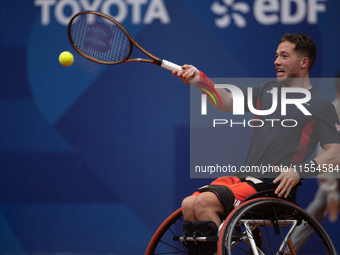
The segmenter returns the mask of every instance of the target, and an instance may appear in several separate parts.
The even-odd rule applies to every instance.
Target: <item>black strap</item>
[[[227,216],[234,208],[234,205],[235,197],[233,193],[229,187],[221,185],[209,185],[198,189],[197,191],[202,192],[212,192],[217,195],[217,196],[219,200],[223,206],[224,210]]]

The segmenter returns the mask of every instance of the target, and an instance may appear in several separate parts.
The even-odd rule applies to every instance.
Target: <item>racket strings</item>
[[[84,14],[77,17],[73,22],[71,28],[71,36],[74,43],[79,50],[88,56],[104,62],[119,62],[125,60],[128,56],[130,52],[130,41],[123,31],[114,23],[98,15],[92,14]]]

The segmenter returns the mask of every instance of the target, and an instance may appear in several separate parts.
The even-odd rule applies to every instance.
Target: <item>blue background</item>
[[[62,10],[64,16],[71,17],[74,5],[83,10],[79,0],[51,0],[48,9],[48,24],[42,24],[42,0],[2,0],[0,11],[0,82],[0,254],[48,253],[143,254],[154,231],[169,214],[180,206],[181,200],[212,179],[190,179],[189,167],[190,147],[190,115],[189,88],[167,70],[149,64],[129,63],[113,66],[105,66],[93,63],[77,54],[68,42],[66,28],[56,17],[57,7],[65,6]],[[220,28],[215,25],[215,19],[221,18],[224,14],[216,14],[211,11],[212,0],[145,0],[140,9],[141,21],[134,25],[132,5],[126,0],[116,0],[127,7],[127,15],[122,22],[139,44],[157,56],[181,65],[187,63],[195,65],[210,77],[275,77],[274,58],[279,40],[284,33],[301,32],[309,35],[317,42],[318,56],[311,73],[311,77],[335,77],[340,69],[339,61],[340,23],[339,13],[340,4],[339,0],[310,1],[326,7],[326,11],[319,11],[316,24],[310,24],[305,17],[294,24],[284,24],[279,20],[274,24],[261,24],[254,16],[254,3],[260,0],[228,1],[219,1],[220,5],[230,5],[226,14],[239,13],[246,20],[246,26],[241,28],[232,20],[228,27]],[[237,161],[244,160],[251,130],[234,131],[239,135],[230,137],[228,153],[233,153],[233,148],[244,153],[231,156]],[[317,187],[315,180],[305,180],[299,192],[298,203],[304,208],[312,199]],[[154,18],[149,25],[142,22],[151,5],[156,13],[164,6],[170,21],[165,25],[160,18]],[[69,67],[59,65],[58,56],[63,51],[71,51],[75,57],[75,63]],[[339,250],[339,237],[336,233],[336,225],[325,222],[324,226]],[[317,88],[329,101],[335,98],[333,86]],[[249,6],[249,12],[234,11],[231,7],[238,2],[243,2]],[[121,10],[113,4],[110,10],[113,17]],[[102,6],[109,0],[88,1]],[[292,15],[299,8],[292,2]],[[281,18],[281,9],[272,13]],[[279,3],[283,0],[273,0],[266,2]],[[137,50],[134,54],[144,57]]]

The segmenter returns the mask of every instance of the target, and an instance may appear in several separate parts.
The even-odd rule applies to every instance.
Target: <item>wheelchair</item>
[[[162,223],[153,236],[146,250],[146,255],[163,254],[189,254],[183,242],[217,242],[217,250],[215,254],[221,255],[230,254],[252,254],[256,255],[271,254],[326,254],[337,255],[336,250],[329,236],[320,224],[308,213],[296,204],[296,192],[292,192],[287,199],[279,198],[274,194],[274,190],[265,190],[252,195],[247,198],[226,217],[219,228],[217,236],[197,237],[183,237],[182,225],[183,220],[181,207],[174,212]],[[291,240],[291,236],[296,227],[301,225],[310,227],[310,230],[315,232],[310,240],[305,243],[306,235],[295,238],[295,240]],[[301,249],[297,250],[296,246],[305,242]]]

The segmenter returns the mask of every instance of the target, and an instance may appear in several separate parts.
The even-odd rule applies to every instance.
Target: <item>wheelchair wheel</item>
[[[183,220],[181,208],[180,208],[173,213],[162,223],[153,236],[147,248],[145,255],[168,254],[188,254],[187,250],[183,244],[179,241],[175,241],[172,239],[176,236],[179,236],[183,234],[182,227]]]
[[[311,215],[295,204],[276,198],[256,198],[243,203],[229,214],[220,232],[218,246],[218,255],[233,254],[333,254],[337,254],[333,244],[325,230],[322,227]],[[306,236],[300,236],[295,240],[291,241],[290,237],[296,226],[301,224],[304,225],[308,224],[315,233],[311,242],[307,242],[298,252],[294,246],[303,241]]]

